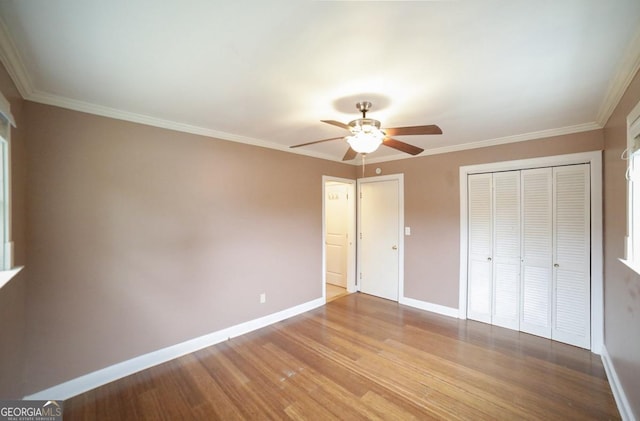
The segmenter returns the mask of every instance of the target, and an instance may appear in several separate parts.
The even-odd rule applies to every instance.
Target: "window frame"
[[[0,239],[2,246],[0,251],[3,255],[0,261],[0,288],[10,281],[23,267],[14,267],[13,256],[13,246],[11,228],[11,173],[10,168],[11,158],[11,135],[12,127],[16,127],[15,121],[10,111],[10,105],[7,99],[0,92],[0,162],[2,174],[2,193],[2,203],[3,211],[0,223],[3,227],[3,232]]]
[[[640,103],[639,101],[628,115],[626,120],[627,126],[627,141],[626,148],[622,155],[622,159],[626,160],[626,170],[625,175],[627,186],[627,195],[626,193],[627,204],[626,208],[627,214],[627,227],[624,248],[624,258],[620,260],[636,273],[640,274]]]

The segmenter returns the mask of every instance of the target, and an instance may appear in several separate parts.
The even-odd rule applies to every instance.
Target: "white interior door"
[[[347,282],[348,224],[349,219],[348,192],[348,185],[341,183],[331,182],[326,184],[325,189],[325,228],[326,264],[326,282],[346,288]]]
[[[521,171],[522,199],[522,283],[520,322],[520,331],[551,338],[552,263],[552,168],[529,169]]]
[[[493,214],[494,218],[493,241],[493,289],[492,324],[512,329],[519,330],[519,313],[520,291],[521,254],[520,193],[520,171],[493,173]]]
[[[468,219],[469,241],[468,282],[468,301],[467,310],[469,319],[491,323],[492,291],[493,222],[492,189],[492,173],[468,175]]]
[[[553,280],[555,292],[552,305],[552,339],[590,349],[590,248],[590,168],[588,164],[562,167],[558,167],[553,169],[554,187],[554,257]]]
[[[396,301],[399,296],[399,283],[400,267],[399,263],[401,222],[400,215],[400,181],[396,179],[384,179],[378,180],[366,179],[359,183],[360,212],[359,229],[359,275],[360,290],[365,293]]]

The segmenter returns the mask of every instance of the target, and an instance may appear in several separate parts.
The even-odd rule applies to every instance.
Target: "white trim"
[[[621,258],[618,258],[619,261],[625,265],[631,270],[635,272],[636,274],[640,275],[640,266],[637,264],[629,260]]]
[[[329,176],[322,176],[322,274],[321,278],[322,282],[322,296],[326,303],[326,212],[326,201],[325,203],[326,194],[325,187],[328,182],[338,182],[348,185],[348,193],[352,199],[348,203],[349,220],[347,229],[349,238],[352,244],[348,245],[347,264],[347,292],[351,293],[356,291],[356,255],[355,250],[357,242],[356,227],[356,204],[357,200],[356,187],[356,180]]]
[[[256,139],[213,130],[207,128],[189,125],[139,114],[124,111],[76,100],[65,98],[36,90],[17,49],[13,43],[4,24],[0,18],[0,58],[24,99],[32,101],[96,115],[127,121],[183,132],[243,143],[339,162],[343,162],[341,157],[337,157],[300,148],[290,150],[288,146]],[[531,140],[601,129],[602,125],[595,122],[582,124],[539,131],[437,148],[429,149],[414,157],[439,154]],[[397,154],[392,156],[367,159],[371,163],[376,163],[413,158],[406,154]],[[345,163],[355,166],[359,165],[356,159]]]
[[[604,274],[603,261],[604,257],[603,240],[603,193],[602,180],[603,176],[602,165],[602,151],[594,152],[593,158],[589,161],[590,165],[591,195],[591,271],[592,275],[591,280],[591,351],[597,354],[600,354],[604,345]]]
[[[460,249],[459,253],[460,257],[459,266],[460,264],[459,279],[459,319],[467,319],[467,312],[468,296],[467,292],[468,284],[468,199],[468,172],[461,166],[459,170],[460,214],[460,219],[459,223],[460,231]]]
[[[14,249],[12,239],[12,214],[13,210],[12,203],[11,150],[11,126],[16,126],[10,111],[10,104],[6,99],[2,93],[0,93],[0,101],[2,104],[2,112],[9,122],[6,127],[6,138],[0,135],[0,159],[2,159],[2,182],[4,214],[4,220],[0,221],[3,227],[3,238],[0,238],[0,242],[2,242],[2,264],[0,270],[7,272],[4,276],[0,277],[4,282],[0,283],[0,287],[8,282],[20,269],[13,273],[14,255]],[[0,121],[3,127],[5,123]]]
[[[212,138],[240,143],[308,156],[342,163],[341,158],[302,148],[292,149],[286,145],[220,131],[204,127],[192,125],[155,117],[112,108],[71,99],[64,98],[41,92],[34,92],[28,99],[32,101],[44,104],[110,118],[186,133],[204,136]]]
[[[133,358],[90,373],[24,397],[25,400],[64,400],[132,374],[204,348],[250,332],[319,307],[325,304],[323,299],[319,298],[260,318],[259,318],[174,345]]]
[[[20,55],[19,51],[15,45],[3,20],[0,17],[0,60],[3,64],[17,88],[22,97],[26,99],[30,98],[33,91],[33,83],[30,78],[23,61]]]
[[[640,68],[640,27],[627,48],[621,61],[618,66],[615,76],[610,81],[606,95],[601,104],[596,119],[597,123],[604,127],[613,113],[636,74]]]
[[[303,149],[290,149],[288,146],[191,125],[115,109],[46,93],[36,89],[22,58],[4,23],[0,18],[0,58],[23,98],[32,101],[116,119],[133,122],[173,130],[274,149],[342,163],[341,158]],[[425,150],[415,157],[439,154],[518,142],[594,130],[603,128],[627,88],[640,67],[640,29],[629,45],[599,109],[596,121],[569,126],[461,144]],[[376,163],[413,158],[405,154],[398,154],[390,156],[370,159],[369,163]],[[353,161],[346,164],[357,166],[358,162]]]
[[[399,227],[398,238],[398,263],[399,267],[398,282],[398,300],[404,296],[404,174],[395,174],[369,177],[357,179],[357,194],[359,199],[361,184],[366,183],[370,183],[383,181],[398,180],[399,219],[398,223]],[[357,242],[357,273],[361,273],[361,249],[360,242]],[[357,232],[360,232],[361,216],[361,207],[358,205],[357,220]],[[360,291],[360,282],[356,290]]]
[[[638,129],[637,126],[640,122],[640,100],[629,113],[626,118],[627,128],[627,135],[628,137],[635,133]],[[630,143],[631,143],[629,138],[626,145],[631,147]]]
[[[0,288],[1,288],[5,285],[14,277],[24,268],[23,266],[19,266],[11,269],[10,270],[6,270],[0,271]]]
[[[405,305],[430,312],[449,317],[458,318],[459,314],[459,310],[458,309],[440,305],[419,300],[406,297],[401,297],[399,303]]]
[[[65,98],[36,90],[17,48],[13,43],[4,24],[0,18],[0,58],[24,99],[31,101],[87,113],[172,130],[279,150],[302,155],[314,157],[337,162],[343,162],[341,157],[337,157],[305,149],[290,149],[288,146],[253,138],[233,134],[144,115],[115,109],[72,99]],[[577,125],[550,129],[539,131],[437,148],[429,149],[414,157],[433,155],[525,141],[601,129],[602,125],[596,122],[590,122]],[[376,163],[413,158],[406,154],[398,154],[390,156],[368,159],[369,163]],[[356,159],[345,163],[355,166],[359,165]],[[635,72],[626,78],[632,78]]]
[[[4,239],[0,239],[0,241],[5,241],[3,249],[4,251],[3,261],[4,265],[3,270],[12,269],[14,264],[14,248],[12,228],[13,214],[12,177],[11,172],[12,162],[11,131],[9,127],[9,132],[6,140],[2,139],[1,146],[4,150],[3,158],[4,160],[3,166],[4,192],[5,220],[0,222],[4,224]]]
[[[15,242],[9,241],[5,243],[3,248],[4,252],[4,260],[6,267],[11,268],[6,270],[13,270],[17,268],[14,268],[14,243]],[[11,232],[12,231],[8,230],[6,231],[10,236]],[[10,217],[9,215],[9,219],[10,221]]]
[[[640,132],[640,100],[630,112],[627,116],[626,120],[627,130],[627,139],[626,148],[622,155],[622,160],[626,153],[626,176],[627,180],[626,185],[626,232],[624,248],[624,257],[620,260],[636,273],[640,273],[639,267],[640,263],[635,261],[637,255],[636,250],[640,244],[635,244],[639,239],[634,238],[633,231],[634,222],[633,201],[633,192],[637,189],[636,182],[629,172],[633,163],[635,163],[635,159],[632,155],[637,153],[634,139]],[[640,223],[640,221],[635,221],[635,223]]]
[[[342,161],[342,157],[338,157],[302,148],[291,149],[289,146],[263,140],[215,130],[121,110],[111,108],[40,92],[33,92],[25,99],[44,104],[105,117],[171,130],[262,147],[344,163],[354,166],[362,165],[358,160]],[[427,149],[419,155],[413,156],[403,153],[390,156],[375,158],[368,158],[367,162],[372,164],[403,159],[407,159],[500,145],[547,138],[601,129],[603,127],[594,122],[533,132],[437,148]]]
[[[606,374],[619,412],[623,421],[635,421],[632,408],[621,384],[614,366],[606,347],[603,344],[601,357]]]
[[[100,116],[171,130],[262,147],[338,162],[342,162],[342,157],[338,158],[323,153],[302,149],[290,149],[289,146],[253,138],[219,131],[203,127],[186,124],[150,116],[99,105],[60,96],[40,91],[36,89],[18,49],[15,45],[2,19],[0,17],[0,59],[23,98],[30,101]]]
[[[597,354],[601,352],[603,344],[604,320],[603,252],[602,167],[602,151],[592,151],[579,153],[527,159],[473,165],[460,167],[459,172],[460,200],[460,252],[459,293],[459,318],[467,319],[467,248],[468,244],[467,229],[467,178],[468,174],[556,166],[586,163],[590,163],[591,195],[591,320],[591,351]]]
[[[15,119],[14,118],[10,111],[10,104],[8,100],[0,93],[0,116],[1,114],[4,118],[4,119],[8,121],[9,131],[11,126],[16,127]]]
[[[602,126],[595,122],[591,122],[577,125],[544,130],[515,135],[460,144],[442,147],[427,149],[418,155],[412,156],[405,154],[398,154],[391,156],[376,158],[371,158],[367,157],[367,163],[371,164],[397,160],[417,158],[427,156],[488,147],[533,140],[537,140],[551,137],[560,136],[602,129]]]

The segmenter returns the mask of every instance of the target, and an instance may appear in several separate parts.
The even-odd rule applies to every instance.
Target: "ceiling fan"
[[[365,154],[375,151],[381,144],[412,155],[417,155],[424,151],[423,149],[398,140],[390,136],[419,135],[429,135],[442,134],[442,130],[436,125],[429,125],[389,128],[381,128],[381,124],[378,120],[367,118],[366,114],[372,106],[371,102],[366,101],[356,102],[356,107],[362,114],[362,118],[355,119],[347,124],[332,120],[320,120],[324,123],[330,124],[350,131],[351,135],[319,140],[291,146],[290,148],[296,148],[339,139],[345,139],[350,146],[343,158],[343,162],[354,159],[358,153]]]

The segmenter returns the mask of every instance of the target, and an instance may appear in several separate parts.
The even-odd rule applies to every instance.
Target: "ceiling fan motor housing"
[[[371,109],[372,105],[372,103],[368,101],[361,101],[357,103],[356,102],[356,107],[359,111],[363,113],[363,118],[366,117],[366,112],[367,112]]]

